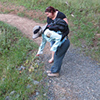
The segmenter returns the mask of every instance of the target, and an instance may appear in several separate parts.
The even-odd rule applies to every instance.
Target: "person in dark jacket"
[[[53,7],[51,6],[50,6],[46,8],[45,13],[47,16],[47,24],[49,24],[53,23],[56,18],[58,18],[63,19],[68,25],[68,21],[65,15],[66,14],[64,14]],[[52,52],[52,56],[50,60],[49,59],[49,63],[52,63],[54,60],[54,52]],[[53,45],[55,41],[51,41],[50,43],[52,48],[52,44]]]
[[[59,31],[61,32],[62,37],[61,42],[67,35],[68,37],[69,32],[69,28],[67,23],[63,20],[59,18],[56,18],[53,23],[47,25],[45,29],[46,30],[47,29],[52,30],[56,32]]]

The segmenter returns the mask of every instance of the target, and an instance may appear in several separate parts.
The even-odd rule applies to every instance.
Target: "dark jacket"
[[[69,34],[69,28],[67,23],[63,20],[59,18],[56,18],[54,21],[54,23],[48,24],[47,27],[48,28],[51,30],[55,31],[58,32],[56,31],[61,31],[62,35],[61,33],[62,36],[62,39],[61,40],[63,40],[63,38]]]

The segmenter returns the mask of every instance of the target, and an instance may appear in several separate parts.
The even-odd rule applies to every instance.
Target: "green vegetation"
[[[41,100],[38,98],[46,98],[42,95],[45,93],[43,93],[44,89],[43,88],[43,84],[42,80],[45,76],[43,73],[43,63],[40,61],[38,64],[39,58],[34,56],[36,55],[36,49],[38,48],[37,44],[33,43],[34,42],[30,40],[22,35],[22,33],[16,29],[16,28],[4,23],[0,21],[0,100],[5,100],[5,98],[8,100],[7,98],[11,99],[12,100],[28,100],[29,97],[33,96],[39,100]]]
[[[1,0],[1,2],[7,5],[12,3],[17,5],[20,6],[20,5],[23,6],[29,10],[41,10],[43,12],[45,11],[46,7],[51,6],[49,5],[53,6],[61,11],[66,14],[67,17],[69,21],[70,32],[71,34],[70,38],[71,42],[77,46],[81,47],[87,54],[91,56],[98,61],[100,61],[99,55],[97,54],[100,54],[100,1],[98,0],[73,0],[75,1],[67,0],[56,0],[56,2],[53,1],[55,0],[48,0],[50,1],[44,0],[12,0]],[[19,15],[24,16],[24,13],[19,13]],[[40,20],[38,17],[34,20]],[[99,37],[96,36],[99,34]],[[8,10],[7,12],[9,12]],[[45,20],[44,22],[46,22]]]

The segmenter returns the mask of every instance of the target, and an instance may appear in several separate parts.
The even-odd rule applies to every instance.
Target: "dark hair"
[[[49,12],[53,14],[57,11],[58,11],[58,10],[51,6],[50,6],[46,8],[45,12]]]

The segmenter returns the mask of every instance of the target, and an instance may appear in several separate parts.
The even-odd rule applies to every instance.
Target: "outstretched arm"
[[[47,41],[46,40],[44,37],[44,34],[42,34],[42,41],[37,53],[36,56],[38,56],[43,53],[43,50]]]

